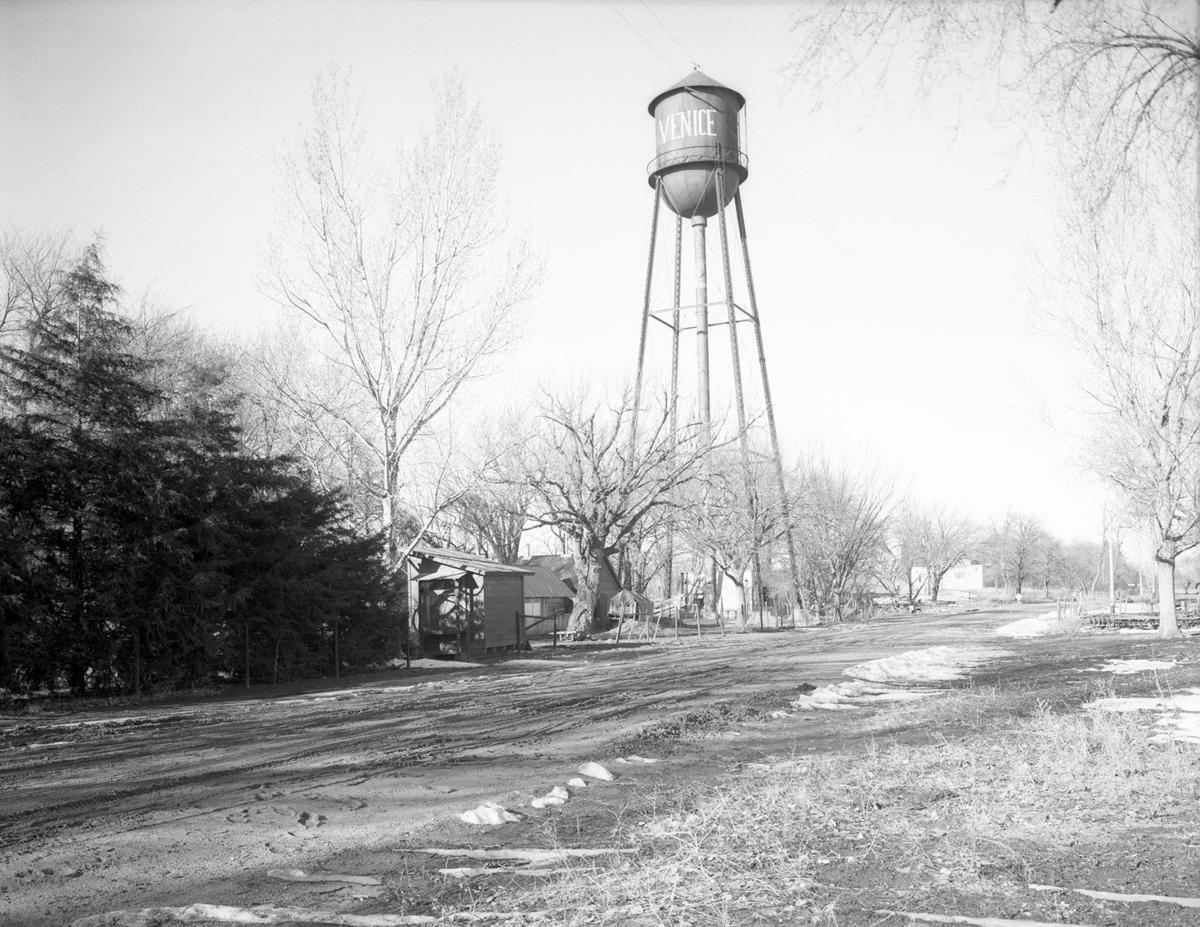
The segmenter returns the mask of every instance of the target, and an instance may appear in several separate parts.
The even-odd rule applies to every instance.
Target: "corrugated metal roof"
[[[657,104],[665,97],[672,94],[681,89],[715,89],[731,91],[738,99],[740,107],[745,105],[745,99],[742,94],[696,69],[692,72],[655,96],[651,101],[648,107],[649,114],[654,115]]]
[[[525,580],[524,592],[525,598],[574,598],[574,593],[548,566],[533,566],[532,575]]]
[[[527,568],[505,564],[478,556],[454,550],[428,547],[418,547],[413,550],[413,556],[427,558],[439,563],[482,575],[506,573],[525,575],[531,575],[533,571]]]

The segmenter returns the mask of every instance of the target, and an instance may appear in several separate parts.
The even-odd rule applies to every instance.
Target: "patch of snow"
[[[1114,697],[1102,698],[1086,704],[1084,708],[1109,711],[1176,711],[1200,713],[1200,688],[1185,689],[1186,694],[1162,698],[1146,697]]]
[[[464,812],[460,816],[460,820],[468,824],[493,826],[509,822],[518,822],[522,820],[521,816],[509,811],[502,806],[494,802],[485,802],[477,808]]]
[[[437,872],[448,877],[459,879],[485,875],[492,875],[500,873],[513,876],[550,877],[568,872],[568,870],[518,867],[453,867],[437,869]]]
[[[589,761],[581,765],[577,771],[583,776],[604,781],[612,781],[616,778],[608,769],[599,763],[593,761]]]
[[[1116,697],[1104,698],[1088,703],[1083,707],[1095,710],[1120,712],[1133,711],[1152,711],[1161,714],[1154,724],[1163,731],[1153,739],[1195,743],[1200,743],[1200,688],[1184,690],[1188,693],[1164,698],[1140,697]]]
[[[904,701],[922,698],[929,694],[929,690],[900,690],[856,680],[857,681],[828,685],[819,687],[812,692],[801,696],[791,702],[792,707],[806,711],[819,710],[839,710],[860,708],[874,703],[890,701]],[[786,717],[786,713],[776,713]]]
[[[874,682],[921,682],[954,680],[962,678],[966,669],[986,662],[997,657],[1009,655],[1007,651],[985,648],[935,646],[928,648],[905,652],[898,655],[865,662],[847,668],[843,673],[854,678]]]
[[[1099,900],[1117,901],[1124,903],[1141,903],[1150,902],[1174,904],[1181,907],[1190,908],[1200,908],[1200,898],[1191,897],[1169,896],[1150,894],[1134,894],[1113,892],[1035,884],[1030,883],[1028,887],[1033,890],[1060,892],[1073,892]]]
[[[622,765],[635,765],[633,764],[648,765],[659,763],[657,759],[646,758],[635,754],[624,757],[620,757],[615,762]]]
[[[446,660],[430,658],[419,658],[411,661],[411,668],[430,670],[450,670],[460,668],[481,668],[484,664],[456,659],[452,660]],[[398,658],[385,662],[385,666],[391,668],[405,668],[406,664],[404,658]]]
[[[1177,665],[1169,661],[1140,659],[1131,659],[1121,660],[1113,659],[1096,668],[1088,668],[1085,672],[1107,672],[1118,675],[1127,675],[1142,672],[1173,669]]]
[[[576,776],[567,781],[567,786],[576,789],[582,789],[587,787],[588,783],[581,777]]]
[[[1026,618],[1006,624],[996,629],[995,634],[1002,637],[1017,638],[1029,638],[1061,633],[1074,627],[1075,622],[1068,623],[1060,621],[1057,611],[1050,611],[1034,617]]]
[[[1013,919],[998,917],[975,917],[960,915],[946,915],[885,909],[877,909],[876,914],[908,918],[911,921],[942,924],[971,925],[975,927],[1087,927],[1087,925],[1071,924],[1060,921],[1054,922],[1036,921],[1025,919]],[[827,862],[825,859],[817,862]]]
[[[266,874],[270,877],[286,881],[301,882],[333,882],[374,886],[381,885],[382,881],[378,877],[347,874],[342,874],[319,872],[312,873],[301,869],[272,869]]]
[[[543,796],[532,800],[531,804],[534,808],[541,809],[550,806],[555,806],[565,804],[570,798],[570,794],[566,789],[561,786],[555,786],[550,792]]]
[[[181,923],[212,922],[231,924],[262,925],[286,925],[298,923],[309,923],[331,925],[338,927],[406,927],[438,923],[439,917],[427,915],[372,914],[360,915],[308,909],[259,905],[249,908],[227,905],[198,904],[181,907],[155,907],[132,911],[117,911],[85,917],[72,922],[70,927],[155,927],[173,921]]]
[[[571,858],[587,858],[618,854],[633,854],[639,852],[634,848],[566,848],[544,849],[485,849],[463,848],[419,848],[412,851],[429,855],[457,859],[522,861],[532,863],[540,863],[562,861]]]

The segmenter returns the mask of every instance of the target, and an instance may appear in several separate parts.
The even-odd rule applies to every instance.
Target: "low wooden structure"
[[[532,571],[458,551],[440,548],[420,547],[414,550],[407,565],[408,636],[410,655],[445,656],[469,658],[525,647],[525,637],[523,624],[524,580]]]
[[[654,616],[655,608],[654,603],[650,598],[627,589],[623,589],[611,598],[609,604],[609,616],[622,619],[633,618],[648,620]]]

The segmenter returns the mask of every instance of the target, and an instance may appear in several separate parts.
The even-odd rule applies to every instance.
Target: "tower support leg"
[[[650,313],[650,306],[659,210],[661,199],[661,178],[656,176],[651,222],[647,265],[645,279],[643,312],[641,320],[639,344],[631,417],[629,442],[630,454],[627,460],[632,460],[632,453],[636,446],[644,373],[646,346]]]
[[[747,289],[754,329],[768,425],[778,484],[785,521],[791,583],[794,597],[794,606],[799,608],[808,624],[807,611],[804,606],[795,541],[773,405],[767,371],[763,336],[754,287],[743,206],[739,190],[734,197],[734,201],[743,256]]]
[[[672,318],[671,378],[669,388],[669,428],[673,439],[678,433],[678,410],[679,354],[681,326],[681,310],[682,218],[677,216],[675,223],[673,307]],[[674,514],[669,510],[666,535],[665,574],[665,598],[669,599],[673,596],[674,558],[674,533],[675,521]]]
[[[761,582],[761,569],[758,539],[760,535],[759,518],[753,475],[751,469],[739,342],[727,227],[726,211],[723,205],[718,213],[727,315],[738,428],[738,436],[743,479],[744,500],[750,527],[752,574],[751,590]],[[725,203],[725,168],[723,159],[717,166],[717,182],[718,204]],[[743,589],[743,603],[739,621],[740,630],[745,630],[750,602],[745,600],[744,574],[736,580]]]
[[[694,250],[696,309],[695,316],[697,362],[698,412],[701,428],[701,440],[711,443],[712,435],[709,363],[710,359],[706,239],[707,218],[695,215],[692,219]],[[716,600],[718,588],[715,559],[708,555],[705,600],[706,610],[719,620],[718,604]],[[705,468],[705,479],[711,477],[711,454]]]

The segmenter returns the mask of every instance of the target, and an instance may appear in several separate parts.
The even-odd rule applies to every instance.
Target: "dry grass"
[[[854,752],[748,767],[695,797],[676,798],[674,806],[647,822],[620,825],[615,839],[642,852],[610,868],[582,867],[539,888],[517,885],[503,895],[515,909],[545,912],[535,920],[566,925],[600,924],[655,925],[836,924],[843,899],[871,892],[870,907],[952,886],[956,892],[984,892],[1028,881],[1028,860],[1149,822],[1200,796],[1196,747],[1154,743],[1143,719],[1109,713],[1054,713],[1044,703],[1026,718],[995,721],[1003,695],[988,690],[959,692],[923,708],[932,718],[971,722],[972,733],[939,743],[882,746]],[[923,709],[906,706],[893,710],[909,717]]]

